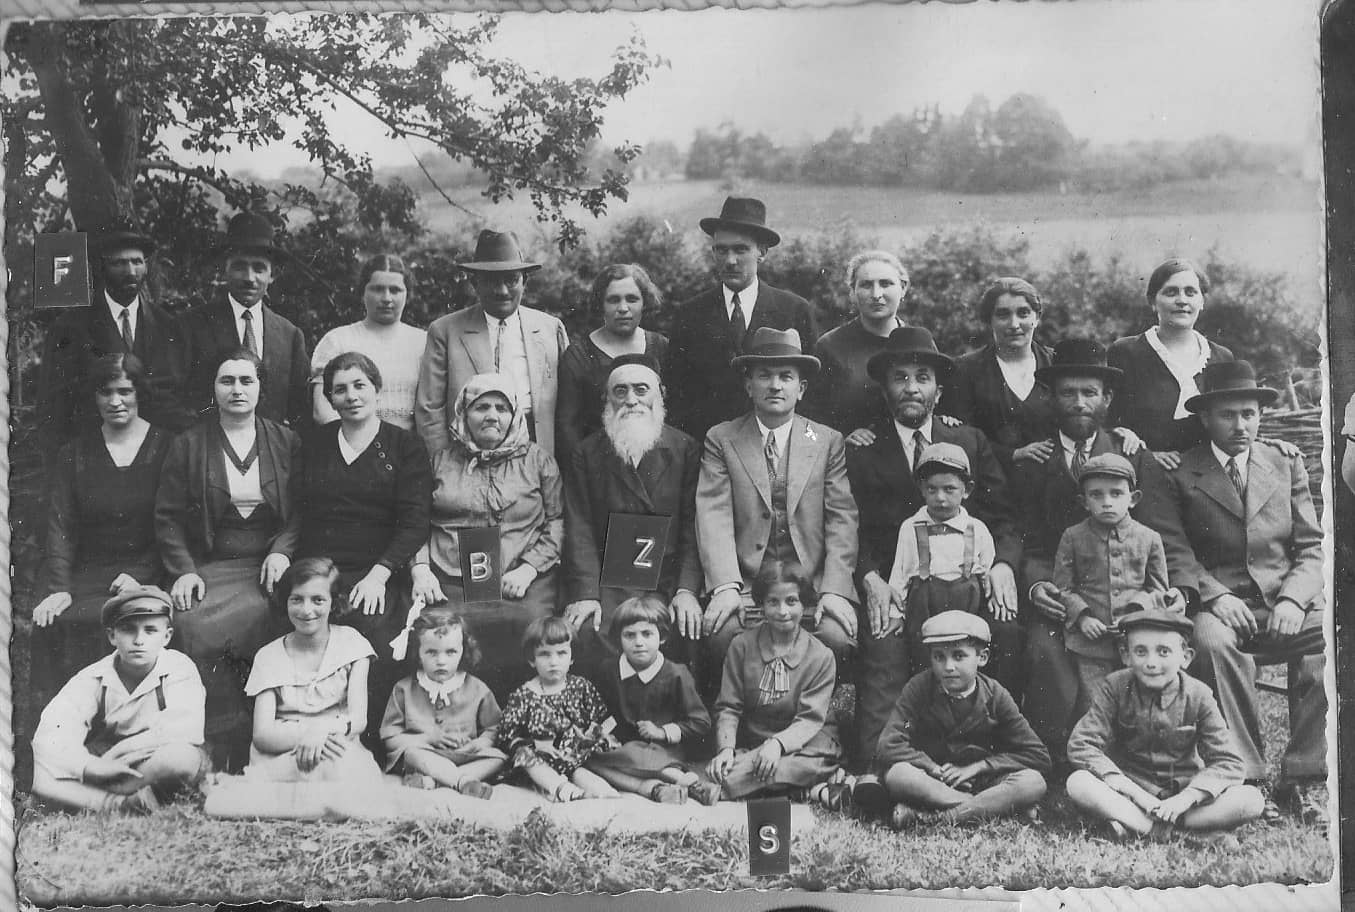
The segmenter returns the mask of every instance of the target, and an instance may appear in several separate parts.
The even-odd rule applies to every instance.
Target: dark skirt
[[[619,749],[596,753],[588,762],[588,767],[610,769],[641,779],[655,778],[662,770],[677,768],[685,771],[694,768],[684,760],[678,747],[639,740],[625,742]]]

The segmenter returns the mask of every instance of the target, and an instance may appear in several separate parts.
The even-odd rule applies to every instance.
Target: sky
[[[1079,0],[1075,2],[882,4],[830,9],[665,11],[504,15],[497,44],[529,68],[566,77],[599,77],[608,71],[610,52],[637,31],[650,49],[670,62],[606,115],[604,137],[608,142],[673,140],[684,152],[695,130],[735,122],[743,132],[764,132],[779,144],[821,139],[837,127],[859,124],[867,130],[891,116],[935,103],[945,112],[958,114],[975,94],[985,94],[995,107],[1017,91],[1040,95],[1060,112],[1073,135],[1099,144],[1141,140],[1187,140],[1220,132],[1258,142],[1315,143],[1318,137],[1319,85],[1316,3],[1311,0]],[[362,117],[339,112],[355,145],[394,167],[412,163],[407,145],[383,139]],[[276,148],[217,160],[268,177],[306,161],[300,152]]]

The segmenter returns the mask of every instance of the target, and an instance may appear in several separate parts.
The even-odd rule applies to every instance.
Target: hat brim
[[[741,370],[749,366],[760,364],[788,364],[793,365],[800,369],[806,378],[816,375],[821,367],[821,360],[811,355],[794,355],[786,354],[764,355],[749,354],[737,356],[730,361],[732,369]]]
[[[541,264],[531,263],[523,261],[471,261],[458,264],[459,268],[471,272],[484,272],[488,273],[507,272],[516,272],[531,273],[541,269]]]
[[[1268,407],[1275,404],[1279,399],[1281,394],[1276,390],[1271,388],[1258,386],[1254,388],[1225,389],[1198,394],[1187,399],[1184,404],[1185,409],[1193,413],[1197,413],[1212,402],[1216,400],[1232,398],[1239,398],[1256,399],[1261,407]]]
[[[883,385],[885,372],[896,363],[920,363],[933,367],[937,372],[940,379],[947,379],[955,368],[955,361],[947,355],[923,350],[910,350],[906,351],[885,351],[877,353],[867,361],[867,374],[877,383]]]
[[[1110,386],[1116,386],[1123,380],[1123,371],[1117,368],[1107,366],[1088,364],[1082,365],[1074,364],[1049,365],[1036,370],[1034,375],[1037,381],[1048,385],[1060,378],[1066,376],[1093,377],[1101,379]]]
[[[1193,623],[1188,620],[1182,621],[1170,621],[1159,619],[1136,619],[1129,617],[1120,621],[1116,626],[1116,630],[1121,634],[1125,634],[1135,629],[1150,629],[1174,631],[1189,637],[1194,633]]]
[[[922,645],[929,645],[959,642],[967,640],[975,640],[981,642],[986,646],[991,644],[991,640],[986,640],[976,635],[960,633],[956,634],[937,635],[924,638],[920,641]]]
[[[767,247],[774,247],[780,243],[781,237],[777,232],[762,225],[717,217],[708,217],[700,220],[699,224],[702,231],[711,236],[718,230],[729,230],[748,234],[766,242]]]

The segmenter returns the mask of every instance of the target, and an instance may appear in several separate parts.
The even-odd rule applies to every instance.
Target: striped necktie
[[[129,317],[130,307],[123,307],[120,316],[120,330],[125,351],[129,353],[133,351],[134,339]]]

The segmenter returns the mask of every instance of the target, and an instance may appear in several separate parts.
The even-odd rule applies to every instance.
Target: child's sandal
[[[493,791],[491,786],[479,780],[464,780],[458,784],[456,790],[465,796],[480,799],[490,799]]]
[[[704,806],[713,806],[719,802],[722,794],[722,787],[718,783],[706,781],[698,781],[686,787],[689,796]]]
[[[648,791],[648,797],[652,802],[668,804],[685,804],[687,797],[687,790],[676,785],[658,782]]]

